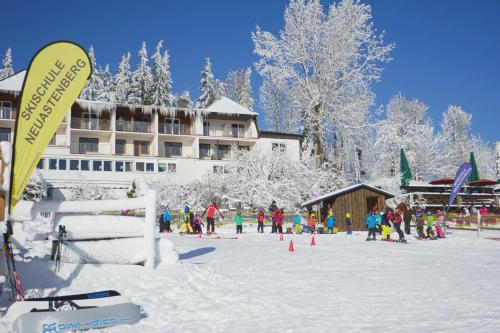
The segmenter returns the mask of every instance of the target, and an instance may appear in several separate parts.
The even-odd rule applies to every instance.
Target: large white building
[[[222,98],[206,109],[200,109],[178,106],[165,108],[137,105],[129,105],[81,100],[77,100],[59,127],[38,165],[49,186],[49,198],[59,199],[66,189],[73,184],[90,182],[117,188],[128,188],[138,174],[162,174],[178,183],[189,183],[210,173],[223,172],[225,166],[231,158],[231,147],[236,146],[240,149],[257,149],[270,153],[274,150],[284,151],[293,159],[299,160],[301,139],[300,135],[260,131],[257,122],[257,114],[226,98]],[[0,81],[0,141],[13,141],[14,127],[25,70]]]

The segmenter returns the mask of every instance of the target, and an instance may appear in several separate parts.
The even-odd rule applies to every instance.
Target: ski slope
[[[60,272],[55,274],[50,263],[39,259],[46,248],[38,245],[23,252],[24,262],[17,264],[28,294],[32,296],[60,295],[110,289],[114,289],[129,297],[143,308],[142,319],[137,325],[112,327],[98,332],[139,332],[143,333],[188,332],[467,332],[500,332],[500,289],[497,282],[500,272],[500,241],[477,239],[474,232],[455,232],[445,240],[421,241],[411,238],[408,244],[365,241],[366,233],[326,235],[315,235],[316,246],[310,247],[310,235],[285,235],[283,242],[276,235],[255,233],[254,228],[247,225],[237,239],[232,225],[218,230],[218,236],[200,238],[175,234],[163,236],[173,241],[180,256],[179,264],[159,268],[151,273],[141,266],[125,265],[88,265],[62,264]],[[0,332],[8,332],[10,325],[3,317],[0,321]],[[295,253],[288,252],[289,240],[294,242]],[[2,296],[1,315],[5,313],[6,298]]]

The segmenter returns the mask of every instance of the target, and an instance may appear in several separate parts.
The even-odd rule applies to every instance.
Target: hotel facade
[[[229,99],[223,97],[205,109],[191,108],[181,103],[174,107],[160,107],[77,100],[73,105],[60,125],[37,166],[47,182],[49,199],[60,200],[65,198],[68,188],[76,184],[97,184],[118,189],[130,188],[133,181],[139,174],[164,176],[171,182],[186,184],[203,178],[212,173],[221,173],[231,159],[232,146],[244,150],[258,149],[264,153],[272,154],[275,149],[284,152],[293,160],[300,160],[301,135],[258,130],[257,114]],[[0,141],[13,141],[15,122],[25,70],[0,81]]]

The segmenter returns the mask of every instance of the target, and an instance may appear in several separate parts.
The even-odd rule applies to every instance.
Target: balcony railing
[[[203,135],[205,136],[216,137],[222,137],[243,138],[250,138],[250,135],[246,133],[246,129],[228,128],[214,128],[210,127],[209,129],[205,128],[204,127]]]
[[[142,121],[136,121],[132,120],[132,121],[117,120],[116,125],[116,130],[119,131],[132,132],[151,133],[151,124],[150,122]]]
[[[204,149],[199,149],[199,158],[201,159],[222,160],[229,159],[231,156],[231,152],[226,150],[222,150]]]
[[[88,119],[82,118],[72,118],[71,123],[71,127],[75,129],[96,130],[110,130],[110,122],[108,119],[92,118]]]
[[[0,119],[10,119],[14,120],[15,119],[17,114],[17,110],[16,108],[8,107],[0,107]]]
[[[191,126],[186,124],[172,123],[159,123],[159,133],[161,134],[182,135],[190,135],[191,133]]]
[[[80,154],[91,153],[98,153],[98,143],[79,143],[79,152]]]

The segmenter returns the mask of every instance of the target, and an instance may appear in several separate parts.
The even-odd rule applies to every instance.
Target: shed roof
[[[321,196],[314,198],[302,203],[300,207],[304,207],[316,204],[324,200],[336,197],[349,192],[363,188],[365,188],[383,195],[389,198],[393,198],[394,194],[366,184],[364,183],[359,183],[331,192],[327,193]]]
[[[225,97],[221,97],[220,99],[216,101],[212,104],[206,109],[208,112],[212,112],[220,114],[232,114],[230,115],[239,114],[249,115],[253,116],[258,114],[249,110],[243,106],[230,99]]]

